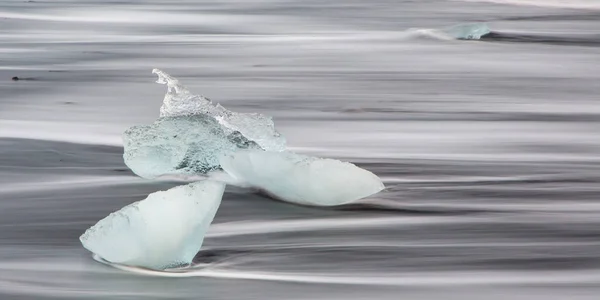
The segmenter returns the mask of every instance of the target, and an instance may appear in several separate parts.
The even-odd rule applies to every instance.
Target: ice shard
[[[284,137],[280,133],[276,131],[272,118],[258,113],[237,113],[226,109],[222,106],[218,104],[213,104],[208,98],[198,95],[193,94],[174,77],[157,68],[152,71],[158,76],[157,83],[166,84],[168,88],[164,98],[162,107],[160,109],[160,117],[186,116],[201,114],[211,116],[217,120],[224,128],[222,129],[229,134],[235,132],[239,132],[246,138],[253,141],[265,150],[272,151],[284,151],[286,142]]]
[[[168,88],[160,112],[160,117],[153,124],[130,127],[123,135],[125,164],[140,177],[151,179],[164,175],[181,174],[190,175],[203,174],[219,168],[218,156],[242,149],[281,151],[285,150],[285,138],[275,130],[274,124],[271,118],[257,113],[238,113],[230,111],[218,104],[214,105],[210,100],[202,96],[193,94],[175,78],[155,68],[152,72],[158,75],[158,83],[166,84]]]
[[[214,181],[201,181],[150,194],[147,198],[124,207],[120,210],[109,215],[87,230],[79,239],[85,248],[109,262],[161,270],[189,265],[201,247],[206,231],[213,219],[220,204],[223,194],[225,185]]]
[[[456,39],[463,40],[478,40],[483,36],[489,34],[491,31],[489,27],[486,23],[470,23],[468,24],[462,24],[450,27],[443,30],[443,32]]]
[[[240,151],[221,157],[220,163],[224,171],[232,177],[233,181],[243,186],[250,186],[259,189],[280,200],[303,205],[318,206],[332,206],[344,204],[375,194],[384,189],[383,183],[375,174],[349,163],[331,159],[325,159],[295,154],[290,152]]]

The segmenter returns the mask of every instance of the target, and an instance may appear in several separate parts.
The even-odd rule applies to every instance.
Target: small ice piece
[[[160,109],[160,117],[187,116],[201,114],[212,116],[224,127],[224,131],[229,134],[236,131],[242,134],[246,138],[255,142],[262,148],[269,151],[284,151],[286,142],[285,138],[276,130],[272,118],[258,113],[238,113],[227,110],[219,104],[213,104],[210,99],[199,95],[192,94],[185,86],[180,83],[178,79],[158,69],[151,71],[158,76],[157,83],[166,84],[168,89]]]
[[[223,195],[225,185],[214,181],[201,181],[186,185],[174,187],[166,191],[160,191],[150,194],[147,198],[124,207],[120,210],[109,215],[87,230],[79,239],[85,248],[109,262],[160,270],[185,266],[189,265],[201,247],[205,234],[217,211]]]
[[[489,26],[485,23],[472,23],[468,24],[461,24],[442,30],[447,34],[451,36],[456,39],[465,40],[478,40],[483,36],[488,34],[491,32]]]
[[[318,206],[332,206],[344,204],[375,194],[384,189],[383,183],[376,175],[353,164],[336,160],[311,157],[288,152],[276,152],[250,151],[246,150],[223,156],[220,161],[223,170],[239,185],[257,188],[280,200],[303,205]]]
[[[261,149],[257,144],[247,139],[237,131],[228,133],[224,132],[222,127],[213,117],[203,114],[160,118],[151,125],[134,126],[125,131],[123,135],[124,147],[124,162],[134,173],[143,178],[152,179],[164,175],[191,175],[204,174],[212,170],[220,169],[219,156],[242,149]]]

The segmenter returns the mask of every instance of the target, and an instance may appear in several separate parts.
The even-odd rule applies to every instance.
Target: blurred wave
[[[597,299],[599,283],[600,108],[599,93],[598,1],[553,1],[549,0],[315,1],[260,0],[244,1],[15,1],[0,2],[0,89],[0,298],[5,299],[315,299],[443,299]],[[193,268],[167,273],[98,263],[78,242],[78,236],[101,217],[149,194],[179,184],[171,178],[151,182],[138,179],[123,165],[121,134],[127,127],[156,120],[164,92],[150,71],[157,66],[185,81],[188,87],[236,111],[272,114],[278,130],[286,136],[292,151],[348,160],[379,175],[388,187],[384,192],[354,204],[332,209],[318,209],[279,203],[252,191],[230,187]],[[492,30],[480,40],[460,41],[443,31],[456,24],[485,24]]]
[[[451,0],[454,1],[477,2],[504,4],[515,5],[535,6],[557,8],[580,9],[587,9],[600,10],[600,1],[594,0]]]

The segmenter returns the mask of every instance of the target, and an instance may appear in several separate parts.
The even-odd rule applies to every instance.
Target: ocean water
[[[350,0],[98,1],[3,1],[0,7],[0,299],[489,299],[599,299],[600,281],[600,0],[380,0],[368,1]],[[79,243],[78,236],[100,219],[123,206],[179,183],[148,181],[135,176],[123,165],[121,133],[130,126],[156,120],[166,87],[155,83],[151,68],[160,68],[178,78],[189,87],[234,111],[270,114],[293,152],[349,160],[381,176],[388,189],[355,205],[331,209],[302,207],[275,201],[241,189],[229,188],[196,261],[199,267],[190,272],[169,274],[108,266],[97,261]],[[448,40],[431,33],[437,28],[486,21],[493,33],[477,41]]]

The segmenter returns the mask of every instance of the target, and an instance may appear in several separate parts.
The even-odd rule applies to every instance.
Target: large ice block
[[[168,174],[204,174],[219,167],[219,156],[241,149],[261,149],[257,144],[247,139],[238,132],[226,133],[218,122],[212,117],[202,114],[185,116],[165,117],[159,119],[152,124],[131,127],[123,134],[124,148],[124,162],[138,176],[149,179]]]
[[[372,195],[384,189],[382,181],[374,174],[349,163],[331,159],[325,159],[295,154],[290,152],[240,151],[221,157],[220,163],[224,171],[232,177],[233,181],[243,186],[251,186],[259,189],[281,200],[303,205],[320,206],[332,206],[344,204]]]
[[[214,181],[201,181],[150,194],[146,199],[133,203],[106,217],[90,228],[79,238],[85,248],[110,262],[154,269],[164,269],[184,266],[190,264],[202,245],[205,234],[216,213],[222,198],[225,185]]]

